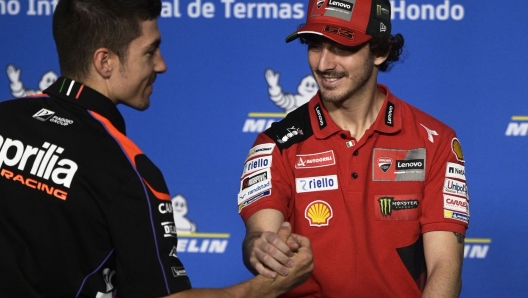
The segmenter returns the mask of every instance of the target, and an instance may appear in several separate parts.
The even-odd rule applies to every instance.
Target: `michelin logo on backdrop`
[[[224,253],[227,247],[230,235],[227,233],[199,233],[195,222],[188,218],[187,215],[189,210],[186,198],[183,195],[179,194],[171,197],[171,204],[164,202],[159,204],[158,211],[163,214],[168,213],[173,213],[174,221],[178,238],[178,244],[175,252],[171,251],[171,256],[177,256],[177,253]]]
[[[245,122],[242,131],[252,133],[259,133],[270,127],[272,123],[281,120],[288,113],[309,101],[314,96],[318,90],[317,83],[312,75],[308,75],[302,78],[297,88],[297,94],[288,93],[284,92],[279,82],[279,78],[280,74],[272,69],[267,69],[265,72],[265,77],[268,87],[268,91],[269,99],[278,107],[285,111],[282,113],[278,113],[266,112],[262,113],[256,112],[250,112],[249,117]]]
[[[13,64],[8,64],[6,72],[8,79],[9,77],[11,94],[15,97],[22,97],[35,94],[40,94],[43,90],[47,88],[57,80],[58,76],[55,72],[49,71],[43,74],[40,80],[38,85],[38,89],[26,89],[23,83],[20,78],[21,69],[17,69]]]
[[[506,136],[511,137],[523,137],[527,135],[528,131],[528,116],[512,116],[511,118],[511,122],[509,123],[505,133]]]

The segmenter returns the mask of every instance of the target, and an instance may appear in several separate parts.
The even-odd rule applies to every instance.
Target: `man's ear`
[[[99,48],[94,52],[93,59],[93,65],[95,70],[102,78],[107,79],[111,76],[114,70],[119,63],[119,58],[112,51],[107,48]]]
[[[390,53],[390,47],[389,49],[386,53],[377,55],[374,58],[374,64],[377,66],[381,65],[384,61],[385,62],[388,57]]]

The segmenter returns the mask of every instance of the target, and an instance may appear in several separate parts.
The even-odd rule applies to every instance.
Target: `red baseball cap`
[[[345,46],[356,46],[368,41],[373,37],[390,37],[391,31],[391,8],[389,0],[310,0],[305,24],[286,38],[286,43],[294,40],[302,34],[315,34],[323,36]]]

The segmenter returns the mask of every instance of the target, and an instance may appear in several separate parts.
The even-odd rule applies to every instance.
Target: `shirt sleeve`
[[[422,228],[422,233],[433,231],[450,231],[459,233],[464,235],[469,223],[469,199],[465,173],[465,163],[460,143],[454,131],[452,131],[439,141],[438,147],[427,151],[432,152],[432,156],[427,156],[428,168],[426,175],[421,222]]]
[[[291,184],[293,173],[287,170],[288,168],[287,159],[273,141],[262,132],[257,138],[246,158],[240,182],[240,186],[238,196],[238,210],[245,222],[256,212],[263,209],[275,209],[279,211],[287,218],[291,212],[289,201],[292,196],[292,188]]]

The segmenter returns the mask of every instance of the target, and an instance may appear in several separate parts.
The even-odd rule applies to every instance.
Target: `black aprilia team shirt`
[[[191,288],[183,266],[176,254],[177,239],[169,193],[161,172],[125,134],[125,123],[117,108],[108,98],[80,83],[61,77],[41,95],[0,102],[0,269],[3,273],[0,279],[0,297],[87,297],[94,298],[119,297],[159,297]]]

